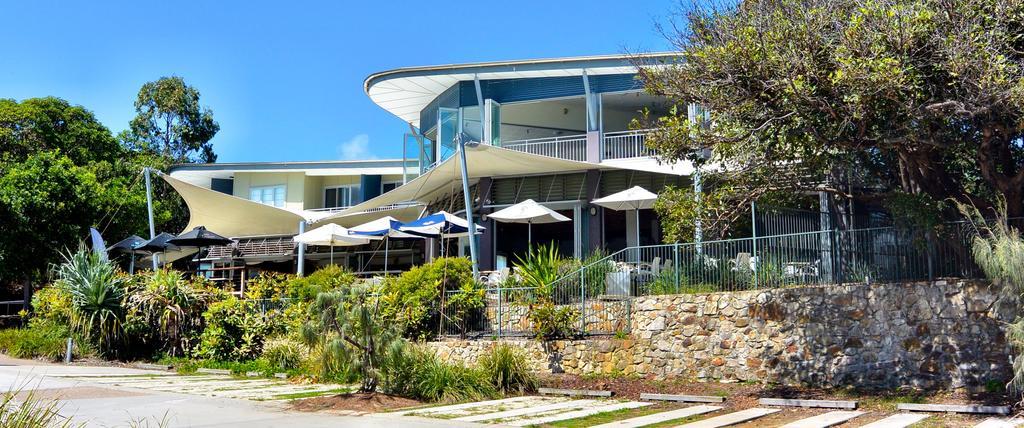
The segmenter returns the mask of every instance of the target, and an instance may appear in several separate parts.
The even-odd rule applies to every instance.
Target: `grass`
[[[318,397],[330,395],[345,394],[353,392],[353,388],[338,388],[326,391],[310,391],[276,395],[271,398],[273,400],[293,400]]]
[[[663,403],[644,407],[632,409],[626,409],[615,411],[601,413],[581,418],[560,421],[544,424],[538,426],[545,427],[576,428],[583,428],[621,420],[629,419],[677,409],[685,406],[672,405]],[[696,415],[690,417],[670,420],[647,426],[644,428],[659,427],[669,427],[702,419],[705,415]]]
[[[0,351],[14,358],[41,358],[53,361],[59,361],[63,359],[66,348],[66,342],[70,333],[66,327],[43,324],[24,328],[8,329],[0,330]],[[80,342],[75,340],[76,346]]]
[[[230,371],[233,375],[240,376],[244,376],[249,372],[258,372],[263,376],[268,378],[272,377],[276,373],[284,372],[290,376],[308,376],[308,373],[298,369],[282,371],[275,365],[268,361],[263,359],[259,359],[247,361],[230,361],[196,360],[178,357],[164,357],[157,362],[160,364],[165,364],[173,366],[178,373],[186,375],[195,374],[199,368],[214,369],[225,369]]]
[[[15,389],[7,390],[0,401],[0,427],[19,427],[62,428],[79,427],[85,425],[73,423],[71,419],[60,415],[62,406],[58,401],[51,399],[43,399],[37,396],[34,387],[26,390],[27,385],[23,385]]]

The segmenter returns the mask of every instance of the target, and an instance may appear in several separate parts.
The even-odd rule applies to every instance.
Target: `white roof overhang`
[[[406,122],[418,127],[421,111],[432,101],[449,88],[461,81],[473,80],[475,76],[481,80],[581,76],[585,70],[588,75],[625,74],[637,73],[637,67],[630,63],[635,58],[652,60],[652,65],[657,59],[674,57],[678,54],[659,53],[633,56],[617,55],[528,60],[402,68],[372,74],[364,82],[364,90],[373,102]]]
[[[594,169],[616,169],[604,165],[560,159],[521,152],[488,145],[473,145],[466,148],[467,175],[472,183],[483,177],[491,177],[495,178],[583,171]],[[458,156],[453,156],[422,175],[389,192],[340,212],[335,216],[340,216],[414,201],[423,204],[431,203],[432,196],[443,190],[449,190],[461,182],[461,162]]]

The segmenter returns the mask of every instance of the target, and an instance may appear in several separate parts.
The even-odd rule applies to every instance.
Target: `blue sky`
[[[4,0],[0,9],[0,39],[5,43],[0,59],[0,97],[17,99],[53,95],[87,107],[115,133],[125,128],[134,114],[133,102],[141,84],[168,75],[179,75],[201,92],[203,104],[211,108],[222,129],[213,140],[221,162],[401,157],[401,136],[408,126],[371,102],[362,91],[362,81],[370,73],[398,67],[452,63],[665,50],[669,44],[655,31],[654,22],[666,22],[677,2],[673,0],[607,1],[462,1],[254,2],[24,1]]]

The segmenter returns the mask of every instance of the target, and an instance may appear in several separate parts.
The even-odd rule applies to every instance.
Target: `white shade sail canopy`
[[[649,209],[653,208],[655,202],[659,196],[639,186],[634,187],[591,201],[594,204],[607,208],[618,211]]]
[[[350,235],[348,229],[333,223],[329,223],[325,225],[295,236],[292,240],[297,243],[303,243],[308,245],[329,246],[351,246],[367,244],[369,240],[365,238]]]
[[[536,202],[532,199],[528,199],[490,214],[487,217],[500,222],[514,223],[542,224],[569,221],[569,218]]]

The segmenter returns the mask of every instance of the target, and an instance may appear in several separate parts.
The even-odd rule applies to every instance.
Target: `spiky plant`
[[[513,392],[524,393],[536,391],[537,381],[526,355],[521,349],[506,343],[499,343],[479,358],[479,364],[480,368],[495,389],[503,394],[507,394]]]
[[[32,387],[24,385],[4,392],[0,398],[0,427],[20,427],[61,428],[79,427],[85,424],[76,423],[60,414],[62,406],[58,401],[51,399],[44,399],[37,395],[36,390],[38,386]]]
[[[559,277],[562,262],[554,243],[530,248],[526,258],[517,257],[516,268],[522,279],[522,285],[535,288],[536,292],[541,299],[551,299],[552,285]]]
[[[71,321],[71,329],[83,337],[91,338],[101,350],[108,353],[114,350],[122,335],[124,314],[123,303],[127,278],[119,274],[115,266],[96,253],[88,250],[84,246],[75,251],[64,254],[64,262],[56,267],[58,285],[65,288],[71,297],[73,307]]]
[[[396,346],[395,342],[402,340],[395,328],[378,315],[377,300],[366,285],[357,285],[352,287],[319,294],[312,309],[312,313],[319,313],[320,317],[304,325],[302,329],[303,340],[309,347],[320,348],[321,362],[326,373],[333,367],[349,367],[361,375],[361,392],[375,392],[380,382],[382,364],[388,352]]]
[[[1006,338],[1016,354],[1013,358],[1013,378],[1008,387],[1018,393],[1024,394],[1024,319],[1022,315],[1021,298],[1024,293],[1024,241],[1019,230],[1009,225],[1006,213],[1006,202],[1000,199],[996,204],[996,217],[987,221],[976,207],[961,204],[957,206],[970,221],[976,232],[972,240],[972,252],[974,259],[987,278],[1000,286],[1000,303],[1013,305],[1016,318],[1006,329]]]
[[[128,299],[129,307],[138,313],[152,325],[158,326],[157,332],[162,346],[171,356],[179,355],[188,349],[191,335],[202,328],[203,320],[202,314],[211,300],[211,295],[195,287],[183,278],[180,272],[168,270],[159,270],[148,277],[138,288],[133,291]]]

